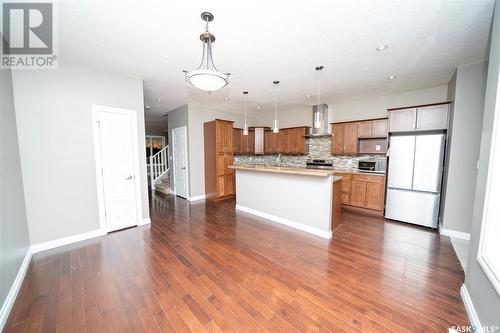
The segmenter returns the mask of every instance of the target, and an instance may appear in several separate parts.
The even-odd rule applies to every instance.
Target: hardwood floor
[[[152,198],[152,226],[127,229],[88,241],[59,248],[35,255],[4,332],[168,332],[175,331],[290,332],[323,331],[346,332],[446,332],[451,325],[469,325],[459,292],[464,276],[449,239],[431,231],[400,223],[385,222],[380,218],[344,212],[342,225],[336,230],[332,240],[326,240],[234,210],[234,201],[221,202],[216,205],[201,203],[190,204],[173,196]]]

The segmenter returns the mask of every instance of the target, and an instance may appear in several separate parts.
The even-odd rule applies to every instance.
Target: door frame
[[[186,184],[187,188],[186,193],[186,200],[189,200],[190,196],[190,187],[189,166],[188,143],[188,131],[187,126],[181,126],[171,129],[171,139],[169,143],[171,142],[172,165],[173,175],[173,194],[177,196],[177,185],[175,180],[176,178],[175,148],[175,144],[174,131],[183,129],[185,136],[185,142],[186,170]]]
[[[132,132],[137,131],[137,112],[134,110],[97,105],[92,105],[92,122],[94,145],[95,160],[97,189],[97,194],[99,217],[100,230],[108,234],[108,229],[105,212],[104,189],[104,185],[102,169],[102,155],[100,143],[99,122],[99,112],[105,112],[119,114],[126,114],[131,116],[132,124]],[[142,215],[142,206],[141,181],[139,160],[138,139],[138,135],[132,135],[132,141],[133,147],[132,151],[135,179],[136,218],[136,226],[141,225]]]

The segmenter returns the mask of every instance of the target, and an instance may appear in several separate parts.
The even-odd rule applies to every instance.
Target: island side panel
[[[238,209],[284,224],[327,238],[331,236],[332,200],[332,176],[323,177],[294,174],[259,172],[247,170],[236,170],[236,204]]]

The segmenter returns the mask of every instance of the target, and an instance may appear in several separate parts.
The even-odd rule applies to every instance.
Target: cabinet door
[[[233,154],[241,154],[242,132],[242,130],[240,129],[233,129]]]
[[[224,153],[217,153],[216,164],[217,189],[217,197],[223,197],[225,194],[225,187],[226,183],[225,176],[225,170],[226,166],[225,155]]]
[[[389,132],[397,132],[414,131],[416,126],[416,121],[417,109],[413,108],[414,109],[405,109],[399,110],[389,111]]]
[[[350,204],[351,205],[353,206],[364,207],[366,202],[366,194],[367,182],[363,180],[357,180],[353,179],[351,183]]]
[[[284,129],[281,129],[278,134],[279,143],[278,144],[278,153],[286,154],[287,152],[287,136],[288,132]]]
[[[296,129],[292,128],[293,129],[287,129],[287,154],[294,155],[297,153],[297,142]]]
[[[276,133],[272,132],[271,137],[272,142],[271,146],[271,150],[272,154],[274,154],[278,153],[279,149],[279,133]]]
[[[341,194],[341,200],[342,204],[349,204],[350,202],[350,197],[351,185],[352,175],[348,173],[336,173],[337,176],[341,176],[342,177]]]
[[[242,132],[241,141],[241,154],[248,154],[248,135],[243,135],[243,133]]]
[[[306,134],[306,128],[302,127],[303,128],[299,128],[295,129],[296,141],[296,154],[301,155],[307,154],[306,153],[306,138],[304,137]]]
[[[248,154],[254,154],[255,150],[255,131],[253,130],[249,130],[248,137]]]
[[[358,150],[358,142],[357,123],[347,123],[346,125],[345,123],[344,142],[344,154],[356,154]]]
[[[376,120],[372,121],[372,137],[383,138],[383,137],[387,137],[388,125],[388,120],[386,119],[378,119],[380,120]]]
[[[379,177],[379,179],[372,181],[366,181],[366,200],[365,207],[371,209],[379,210],[383,210],[384,190],[384,177]]]
[[[235,179],[234,170],[229,168],[229,166],[233,165],[233,155],[231,154],[227,154],[224,156],[225,168],[225,182],[224,195],[233,195],[235,192]]]
[[[448,121],[448,104],[444,105],[441,105],[425,107],[417,109],[417,115],[416,130],[436,130],[447,129]]]
[[[264,131],[264,154],[271,154],[272,152],[272,143],[271,136],[272,132],[270,131]]]
[[[223,152],[224,150],[224,143],[225,145],[224,139],[225,141],[224,132],[224,122],[215,120],[215,124],[216,144],[216,151],[219,152]]]
[[[358,122],[357,129],[357,134],[358,138],[362,138],[371,137],[372,135],[372,130],[373,122],[371,121],[364,121],[362,122]]]
[[[232,153],[233,149],[233,123],[229,122],[224,122],[223,127],[224,135],[223,133],[224,139],[224,151],[228,153]]]
[[[345,128],[344,124],[333,124],[332,143],[332,154],[342,154],[344,150],[344,136]]]

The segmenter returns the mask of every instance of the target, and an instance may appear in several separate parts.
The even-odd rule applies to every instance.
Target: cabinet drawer
[[[384,181],[385,176],[383,175],[378,175],[358,174],[354,174],[353,176],[353,180],[362,181],[376,182],[380,182],[383,183]]]

